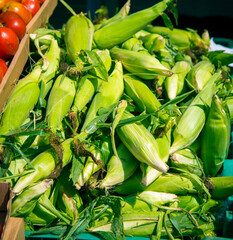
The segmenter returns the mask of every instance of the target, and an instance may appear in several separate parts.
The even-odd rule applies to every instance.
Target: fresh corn
[[[4,135],[12,131],[19,130],[21,126],[28,117],[30,112],[38,101],[40,90],[38,84],[41,73],[41,67],[36,66],[33,71],[19,81],[17,85],[14,89],[8,100],[4,110],[2,114],[0,125],[0,135]],[[0,138],[0,142],[4,140],[4,138]]]
[[[187,171],[195,174],[200,177],[203,175],[203,165],[201,159],[198,158],[195,152],[194,152],[188,148],[184,148],[184,149],[179,150],[172,154],[170,158],[171,160],[171,166],[174,167],[183,169]]]
[[[46,97],[51,88],[53,84],[53,80],[56,75],[57,75],[60,63],[61,54],[61,50],[56,39],[52,39],[48,50],[47,51],[45,55],[46,60],[48,63],[48,64],[45,69],[44,68],[40,77],[40,86],[41,90],[40,95],[40,103],[43,107],[44,103],[43,102],[45,97]]]
[[[172,44],[178,48],[180,50],[190,49],[193,48],[197,47],[205,49],[208,49],[208,46],[203,39],[199,36],[197,32],[195,31],[189,30],[191,31],[181,29],[173,28],[172,30],[167,27],[155,26],[149,26],[145,28],[146,31],[163,35],[168,35],[170,39]]]
[[[122,43],[121,48],[123,49],[139,52],[143,51],[147,51],[143,46],[143,42],[140,40],[134,37],[131,38],[126,41]]]
[[[56,133],[56,130],[59,129],[63,119],[68,112],[73,102],[76,90],[76,86],[75,81],[66,76],[62,74],[56,79],[56,80],[49,95],[49,97],[46,110],[46,115],[48,126],[52,131]]]
[[[81,131],[85,130],[85,128],[97,115],[99,109],[102,108],[107,108],[113,104],[118,102],[123,93],[124,88],[123,77],[123,71],[121,62],[117,61],[115,64],[115,67],[113,71],[109,77],[107,82],[103,82],[101,86],[99,87],[98,91],[94,97],[89,108],[83,125]]]
[[[94,146],[90,146],[90,148],[89,150],[93,155],[96,159],[98,161],[102,160],[100,161],[102,162],[97,163],[91,158],[93,157],[88,157],[86,161],[85,165],[82,172],[77,180],[75,184],[76,189],[78,189],[78,190],[89,180],[92,175],[102,168],[104,168],[106,164],[108,161],[109,157],[108,155],[104,156],[101,154],[101,150]],[[111,145],[109,140],[105,141],[103,141],[101,145],[102,148],[109,149],[109,154],[112,152],[110,151]]]
[[[165,11],[168,5],[172,1],[168,0],[164,0],[149,8],[137,12],[129,15],[123,18],[118,19],[107,25],[97,30],[94,34],[94,40],[98,48],[104,49],[107,48],[109,49],[116,45],[117,45],[125,41],[131,37],[140,30],[144,28],[148,24],[155,19],[164,11]]]
[[[155,95],[143,81],[137,77],[129,74],[124,74],[124,77],[123,75],[124,80],[125,92],[131,97],[138,107],[140,111],[144,111],[144,109],[147,113],[151,113],[156,112],[161,105]]]
[[[199,92],[186,110],[181,117],[179,121],[174,130],[173,135],[174,140],[170,149],[170,154],[171,154],[182,148],[186,147],[192,143],[199,135],[204,126],[207,117],[205,112],[207,111],[206,107],[210,107],[214,93],[216,88],[215,83],[221,76],[221,71],[212,76],[208,83],[203,90]]]
[[[230,116],[230,120],[232,123],[233,119],[233,97],[226,97],[226,100],[225,98],[224,102],[227,106],[229,111]]]
[[[41,179],[44,179],[49,177],[53,172],[58,164],[58,158],[57,154],[54,149],[49,149],[45,151],[36,156],[31,162],[35,170],[34,172],[24,176],[19,179],[14,187],[12,191],[16,195],[23,191],[26,187]],[[71,148],[71,144],[74,140],[71,138],[66,140],[62,143],[63,153],[62,163],[64,168],[71,160],[72,152]]]
[[[139,38],[139,39],[143,41],[145,47],[151,54],[156,53],[161,50],[161,49],[165,47],[165,43],[166,41],[164,37],[158,34],[150,34],[143,36]]]
[[[194,65],[187,75],[187,82],[190,87],[198,91],[202,90],[211,77],[214,73],[215,69],[215,67],[210,61],[204,60],[199,62],[195,65]]]
[[[77,90],[74,101],[71,111],[75,112],[79,112],[82,111],[85,106],[90,102],[98,88],[99,87],[100,87],[103,82],[102,80],[97,79],[97,77],[94,77],[90,74],[86,74],[79,80]],[[111,59],[110,55],[109,50],[100,50],[96,49],[92,51],[95,51],[101,59],[107,71],[108,72],[111,66]],[[93,73],[98,76],[98,75],[95,70],[96,69],[91,69],[89,73]]]
[[[148,191],[161,192],[171,193],[179,195],[185,195],[189,193],[193,194],[197,193],[197,190],[192,181],[185,176],[184,175],[172,174],[161,176],[148,186],[146,187],[141,184],[142,175],[141,171],[137,171],[134,175],[125,181],[121,184],[115,187],[114,187],[113,191],[121,195],[126,195],[144,191]]]
[[[174,73],[168,69],[161,64],[158,59],[150,55],[145,54],[138,52],[128,50],[119,48],[117,47],[113,47],[110,51],[112,58],[116,60],[121,61],[125,69],[129,71],[130,73],[139,77],[143,79],[151,80],[156,78],[157,75],[171,76]]]
[[[131,124],[127,124],[123,126],[116,128],[117,135],[119,136],[121,140],[128,149],[134,156],[137,159],[141,162],[143,162],[158,170],[159,171],[166,173],[169,167],[165,164],[160,155],[160,151],[159,146],[154,137],[141,123],[133,123]],[[122,119],[127,119],[135,116],[130,113],[125,111],[123,115]]]
[[[35,206],[37,201],[42,194],[49,188],[52,183],[52,180],[47,180],[47,179],[35,184],[26,189],[13,201],[11,211],[11,216],[19,217],[26,216],[33,210]]]
[[[221,100],[215,95],[213,99],[206,123],[203,129],[201,137],[202,137],[201,142],[201,159],[202,159],[206,176],[213,177],[218,173],[221,168],[226,157],[227,157],[230,143],[230,132],[231,134],[230,118],[228,110]]]
[[[180,61],[176,62],[174,67],[172,68],[172,72],[175,73],[171,76],[166,78],[165,81],[165,88],[169,99],[171,100],[173,99],[184,91],[186,85],[185,80],[185,78],[187,74],[190,70],[191,68],[190,64],[185,61]]]
[[[137,196],[141,199],[152,205],[154,204],[159,205],[164,205],[173,202],[177,201],[177,195],[169,193],[158,192],[152,191],[144,191],[140,193]]]
[[[117,149],[118,157],[114,155],[111,157],[107,165],[107,173],[103,180],[101,182],[100,186],[102,187],[106,187],[108,188],[112,186],[120,183],[129,178],[134,172],[138,166],[139,164],[137,160],[134,157],[122,143]]]
[[[67,51],[68,56],[71,60],[73,63],[78,64],[78,56],[81,50],[91,50],[94,31],[94,27],[91,21],[82,13],[80,13],[80,14],[72,16],[68,21],[66,24],[65,29],[65,34],[64,39]]]
[[[212,177],[208,178],[206,182],[206,186],[210,189],[213,199],[225,199],[233,194],[233,177],[231,176],[225,176],[221,177],[221,176],[219,177]]]
[[[83,203],[79,193],[72,184],[69,180],[69,173],[68,169],[64,169],[58,179],[58,181],[56,184],[58,188],[58,194],[56,204],[59,210],[60,210],[65,213],[75,221],[78,218],[79,214],[83,209]]]
[[[171,129],[169,129],[168,132],[160,137],[155,138],[155,140],[158,146],[161,160],[166,164],[169,158],[169,152],[171,141]],[[160,176],[161,176],[162,172],[159,171],[144,163],[140,163],[142,164],[140,166],[143,174],[142,179],[142,183],[144,186],[148,186],[149,185],[156,179]]]

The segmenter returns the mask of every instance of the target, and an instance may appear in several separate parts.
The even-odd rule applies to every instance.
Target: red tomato
[[[2,27],[6,27],[10,28],[15,32],[19,39],[22,39],[24,37],[26,30],[26,25],[22,18],[17,14],[15,12],[7,11],[8,12],[3,12],[0,16],[0,26]]]
[[[4,60],[8,60],[12,58],[16,52],[18,48],[19,44],[19,40],[17,36],[13,30],[9,28],[5,27],[0,27],[0,58],[2,58]]]
[[[40,5],[42,5],[45,1],[46,0],[38,0]]]
[[[0,9],[2,9],[6,2],[9,2],[11,0],[0,0]],[[16,2],[21,2],[21,0],[12,0]]]
[[[2,59],[0,57],[0,69],[2,70],[3,74],[4,76],[8,68],[6,62]]]
[[[10,1],[6,3],[2,9],[2,12],[12,11],[18,14],[24,21],[26,25],[29,23],[32,18],[32,16],[31,12],[26,9],[21,3],[13,1]]]
[[[24,6],[25,8],[31,12],[32,16],[32,17],[37,13],[40,8],[40,4],[39,4],[38,0],[22,0],[21,2]]]

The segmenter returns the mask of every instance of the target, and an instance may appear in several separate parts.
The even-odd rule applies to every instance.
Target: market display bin
[[[222,236],[218,237],[206,237],[201,240],[229,240],[233,239],[233,196],[231,196],[224,200],[224,209],[222,209],[222,214],[220,215],[224,217],[219,221],[223,221],[223,223]],[[29,236],[34,232],[30,231],[25,231],[25,234],[26,240],[48,240],[56,239],[59,237],[58,236],[51,234]],[[220,176],[233,176],[233,159],[226,159],[224,162],[223,168],[221,172]],[[88,233],[83,233],[76,239],[81,240],[100,240],[100,238]],[[126,237],[126,240],[149,240],[149,238],[145,237]],[[229,146],[232,147],[232,145]]]
[[[13,58],[9,63],[8,61],[8,69],[0,84],[0,96],[1,94],[0,103],[0,112],[2,111],[5,103],[9,95],[13,89],[21,74],[26,63],[28,59],[30,50],[29,49],[29,42],[30,44],[29,34],[33,32],[40,27],[45,25],[47,21],[52,14],[57,5],[58,0],[45,0],[45,1],[39,10],[36,14],[28,24],[26,29],[26,33],[22,40],[20,42],[19,47],[16,53]]]

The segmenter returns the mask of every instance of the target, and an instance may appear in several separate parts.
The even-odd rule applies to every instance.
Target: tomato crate
[[[30,46],[30,41],[29,34],[33,33],[35,30],[45,25],[52,14],[57,5],[58,0],[45,0],[45,1],[39,10],[27,25],[26,29],[26,33],[24,37],[21,40],[17,51],[13,58],[7,63],[8,65],[8,69],[0,84],[0,93],[1,97],[0,102],[0,112],[2,112],[2,110],[6,101],[14,87],[20,76],[28,59],[30,53],[29,44]]]

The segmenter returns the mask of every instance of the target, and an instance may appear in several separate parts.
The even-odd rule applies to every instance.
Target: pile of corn
[[[5,105],[0,122],[1,161],[0,180],[10,181],[13,193],[12,216],[24,217],[26,229],[41,233],[53,233],[63,239],[73,239],[85,231],[99,236],[103,239],[125,239],[125,236],[142,236],[154,239],[167,238],[173,239],[182,237],[199,238],[221,234],[221,227],[215,217],[221,207],[222,200],[233,194],[233,177],[219,177],[229,149],[232,113],[233,86],[228,65],[232,58],[230,54],[209,51],[209,39],[207,31],[201,37],[196,31],[157,26],[150,24],[160,15],[169,24],[165,11],[172,9],[176,13],[172,0],[164,0],[147,9],[129,15],[130,5],[129,0],[114,17],[95,24],[82,13],[73,15],[61,30],[42,28],[31,34],[32,52],[30,58],[30,69],[26,68]]]

